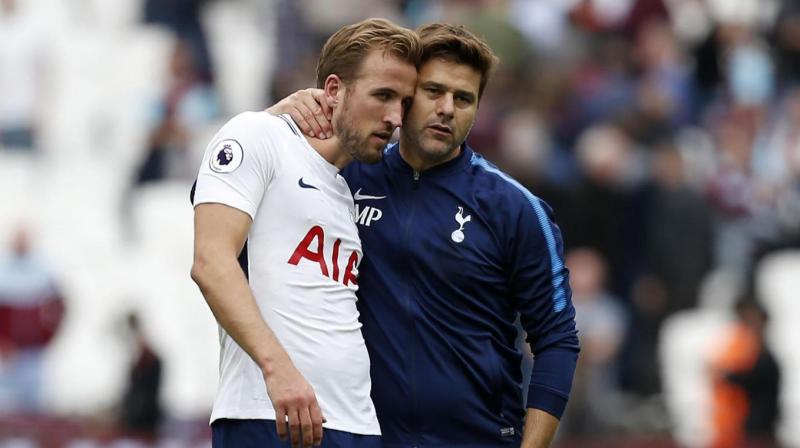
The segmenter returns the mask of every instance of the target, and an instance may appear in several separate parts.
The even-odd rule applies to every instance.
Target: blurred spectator
[[[775,49],[777,61],[779,80],[783,85],[791,86],[800,82],[800,2],[793,0],[783,0],[778,14],[777,22],[774,29],[774,35]]]
[[[764,341],[765,328],[768,318],[766,313],[759,303],[752,299],[743,299],[736,304],[736,320],[727,331],[719,345],[719,351],[715,354],[712,362],[713,374],[713,423],[714,431],[712,448],[730,448],[744,446],[774,446],[775,426],[778,419],[780,375],[780,371],[774,357]]]
[[[657,29],[670,22],[670,13],[665,0],[634,0],[622,25],[623,31],[625,32],[635,40],[637,40],[642,32],[648,32],[652,27]],[[662,33],[662,30],[657,31]]]
[[[194,176],[195,162],[190,152],[193,135],[219,115],[219,107],[214,90],[202,77],[190,48],[184,40],[177,40],[169,63],[170,79],[166,94],[159,104],[154,128],[151,132],[144,161],[137,173],[136,184],[172,178],[190,179]]]
[[[753,167],[756,176],[760,179],[781,188],[788,186],[800,179],[800,87],[794,87],[787,90],[780,101],[772,119],[763,126],[758,143],[754,148],[753,161]]]
[[[566,256],[566,264],[569,270],[573,301],[576,311],[576,321],[582,346],[572,390],[568,410],[562,423],[566,434],[588,436],[598,436],[610,434],[615,427],[615,419],[623,415],[621,390],[619,380],[619,356],[627,328],[628,318],[618,299],[605,290],[606,262],[596,250],[582,248],[569,251]]]
[[[631,74],[631,46],[629,42],[615,35],[599,35],[592,37],[584,36],[577,65],[566,74],[571,77],[571,100],[565,112],[570,116],[565,128],[560,129],[560,136],[565,147],[572,147],[575,143],[576,137],[580,136],[587,128],[604,122],[614,122],[630,109],[634,102],[636,89],[636,80]]]
[[[608,288],[611,292],[623,298],[629,297],[630,287],[641,264],[641,252],[644,223],[643,182],[643,160],[638,149],[634,147],[629,137],[616,126],[609,124],[600,124],[590,128],[580,136],[577,146],[577,157],[582,178],[564,194],[564,202],[556,213],[560,217],[566,247],[589,247],[597,249],[608,262],[610,267]]]
[[[133,340],[135,357],[129,372],[128,382],[120,404],[120,412],[119,421],[122,431],[131,437],[151,442],[156,440],[159,427],[163,418],[163,414],[159,399],[160,390],[162,381],[162,361],[147,340],[143,331],[137,314],[132,313],[127,316],[127,326]]]
[[[270,94],[271,98],[282,98],[295,91],[315,84],[315,80],[312,76],[317,59],[315,49],[321,46],[306,17],[303,13],[301,2],[293,0],[276,0],[275,5],[264,5],[268,9],[268,13],[276,16],[275,24],[277,28],[276,37],[277,41],[274,46],[276,52],[273,83]]]
[[[587,31],[596,32],[609,31],[619,29],[623,24],[631,11],[631,8],[636,4],[636,0],[579,0],[571,12],[572,21],[579,27]]]
[[[500,142],[499,147],[498,162],[507,167],[510,174],[537,195],[547,200],[549,195],[542,193],[541,189],[549,189],[546,185],[548,178],[552,145],[548,131],[541,117],[531,108],[521,108],[510,112],[500,123],[499,136]]]
[[[197,76],[204,82],[212,83],[214,72],[206,34],[202,24],[202,10],[210,0],[144,0],[144,22],[163,25],[173,31],[178,38],[185,42],[186,50],[191,53],[196,65]]]
[[[678,44],[677,39],[668,21],[658,20],[641,25],[637,33],[634,49],[635,61],[638,72],[634,113],[629,120],[629,131],[639,142],[651,145],[671,136],[679,127],[690,122],[691,116],[691,99],[693,88],[690,73],[686,66],[683,53]]]
[[[707,189],[708,199],[715,213],[715,265],[719,267],[729,267],[745,272],[751,265],[757,242],[766,238],[775,231],[773,207],[774,203],[774,191],[766,184],[760,182],[754,175],[752,163],[753,151],[759,123],[758,112],[752,109],[733,107],[715,122],[715,134],[717,150],[717,167],[709,182]]]
[[[0,0],[0,147],[30,150],[35,147],[38,127],[40,101],[44,70],[44,50],[43,31],[34,17],[24,12],[15,0]]]
[[[41,409],[42,372],[44,351],[56,332],[63,317],[63,301],[55,279],[49,269],[31,253],[30,237],[26,228],[22,227],[17,230],[13,240],[10,257],[0,264],[0,413],[26,412],[35,413]]]
[[[484,38],[503,63],[499,70],[514,72],[520,71],[529,55],[530,50],[526,45],[527,41],[522,33],[513,25],[508,16],[505,3],[488,0],[475,3],[483,7],[464,8],[463,17],[456,17],[455,22],[462,23],[471,31]],[[463,4],[470,5],[469,1]]]
[[[754,175],[758,182],[766,188],[774,198],[775,217],[778,228],[771,242],[780,244],[782,240],[797,240],[800,235],[800,87],[793,87],[786,90],[776,110],[760,130],[759,137],[755,146],[752,160]]]
[[[605,266],[607,282],[599,289],[609,301],[575,298],[582,340],[615,341],[609,364],[589,362],[598,350],[587,348],[564,426],[571,431],[645,431],[656,428],[645,407],[659,400],[659,370],[654,348],[664,319],[696,305],[699,278],[710,268],[732,268],[742,276],[764,252],[800,242],[800,1],[792,0],[329,0],[243,0],[233,8],[267,14],[274,64],[272,91],[275,99],[310,85],[317,51],[332,29],[367,16],[387,17],[409,26],[439,20],[466,25],[486,36],[503,59],[481,102],[478,121],[467,140],[554,208],[568,250],[575,248],[579,266],[584,253],[594,253]],[[74,29],[57,2],[0,0],[0,147],[34,148],[41,137],[60,136],[58,126],[85,135],[91,131],[74,127],[92,120],[39,120],[41,99],[62,103],[61,89],[76,87],[95,66],[75,63],[73,57],[46,59],[44,29],[60,37],[59,47],[82,57],[107,47],[120,48],[119,58],[148,47],[133,41],[146,33],[109,33],[111,26]],[[191,141],[220,111],[211,82],[213,71],[209,48],[228,48],[206,39],[226,38],[226,33],[206,34],[202,25],[212,0],[133,0],[143,11],[143,22],[167,26],[180,39],[172,56],[170,80],[154,117],[140,165],[134,168],[136,185],[162,179],[192,179],[197,162]],[[59,320],[40,320],[39,337],[21,333],[37,326],[21,326],[6,292],[39,289],[59,295],[46,269],[26,254],[0,266],[0,407],[3,411],[25,400],[20,394],[37,376],[10,372],[39,371],[38,363],[17,363],[10,347],[48,340]],[[0,163],[0,185],[32,184],[41,193],[64,187],[57,160],[43,176],[26,157]],[[624,388],[626,407],[617,423],[597,414],[598,403],[606,399],[612,415],[614,387]],[[800,446],[800,423],[793,419],[782,424],[785,446]],[[129,126],[110,121],[102,137],[111,142],[123,140]],[[80,216],[95,216],[103,202],[81,200],[72,205]],[[0,218],[16,215],[14,201],[0,201]],[[65,359],[86,348],[65,339]],[[596,397],[586,392],[607,379],[611,386]],[[92,244],[96,234],[74,234],[81,244]],[[797,401],[789,391],[780,398],[789,410]],[[574,268],[572,282],[583,283],[581,272],[592,269]],[[53,95],[42,91],[42,76],[54,88]],[[129,404],[156,410],[158,401],[150,394],[149,405]],[[79,1],[85,11],[104,0]],[[564,442],[564,446],[584,446],[587,438]],[[41,268],[40,277],[15,272]],[[793,362],[794,351],[774,348]],[[52,64],[53,76],[42,72],[42,63]],[[136,365],[152,366],[144,354]],[[625,341],[615,345],[619,328]],[[622,328],[611,324],[623,315]],[[615,439],[606,446],[626,445]],[[119,207],[132,204],[128,195]]]
[[[701,282],[712,266],[712,218],[702,193],[688,185],[682,155],[671,143],[665,143],[652,156],[652,189],[648,203],[645,252],[647,272],[664,286],[667,301],[663,312],[670,314],[676,311],[696,307],[698,291]]]
[[[727,58],[726,76],[730,93],[735,104],[747,106],[757,106],[766,104],[771,98],[773,94],[774,70],[772,61],[767,48],[760,40],[753,37],[748,30],[734,30],[739,35],[732,38],[737,40],[729,51]]]
[[[535,1],[521,0],[511,0],[509,6],[509,19],[530,41],[533,46],[537,49],[545,50],[550,55],[560,50],[569,32],[567,19],[569,11],[580,0],[539,0]]]
[[[692,100],[692,104],[695,114],[699,114],[714,100],[721,90],[721,85],[723,78],[723,73],[721,59],[725,51],[721,43],[720,32],[717,25],[712,25],[714,26],[700,42],[692,48],[693,70],[693,75],[697,96]]]
[[[684,172],[684,164],[680,152],[670,144],[665,143],[652,154],[651,184],[649,188],[643,225],[643,268],[635,282],[631,299],[633,319],[632,332],[636,336],[628,340],[626,366],[628,381],[633,390],[647,394],[659,392],[661,383],[657,354],[661,325],[667,317],[676,311],[692,308],[696,305],[699,285],[712,265],[712,223],[704,195],[688,186]]]

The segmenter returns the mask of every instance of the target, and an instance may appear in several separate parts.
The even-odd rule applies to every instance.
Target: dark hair
[[[462,64],[469,65],[481,74],[481,80],[479,90],[479,98],[483,92],[498,59],[486,42],[475,35],[464,27],[443,23],[431,23],[416,29],[422,42],[423,49],[422,54],[422,64],[435,57]]]
[[[419,68],[422,52],[422,46],[419,38],[414,31],[397,25],[385,19],[368,19],[358,23],[342,27],[327,40],[320,55],[316,71],[317,87],[323,89],[325,81],[329,75],[335,74],[347,83],[357,79],[362,62],[372,50],[378,49],[395,56]]]

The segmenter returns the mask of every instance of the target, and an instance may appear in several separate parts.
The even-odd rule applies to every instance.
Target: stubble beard
[[[460,148],[460,144],[456,145],[454,141],[450,141],[446,142],[428,137],[424,136],[427,126],[417,131],[410,129],[405,130],[405,127],[401,127],[401,131],[404,135],[407,141],[412,142],[410,149],[415,153],[417,157],[429,164],[435,165],[448,158],[452,153]]]
[[[344,151],[348,154],[355,160],[366,163],[376,163],[381,160],[382,154],[381,150],[373,151],[369,148],[368,139],[363,136],[356,130],[352,119],[349,115],[350,92],[347,92],[342,106],[341,119],[334,123],[334,129]]]

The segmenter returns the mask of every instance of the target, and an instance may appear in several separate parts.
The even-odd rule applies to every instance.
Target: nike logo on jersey
[[[361,188],[360,188],[355,192],[354,196],[354,200],[358,201],[359,200],[377,200],[386,198],[386,196],[379,196],[365,195],[361,194]]]
[[[302,188],[311,189],[315,189],[319,190],[318,188],[312,185],[304,183],[303,180],[302,176],[298,181],[298,185]]]

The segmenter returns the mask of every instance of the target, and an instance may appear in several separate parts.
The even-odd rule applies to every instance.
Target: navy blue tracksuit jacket
[[[365,256],[359,268],[359,306],[364,336],[371,359],[372,394],[386,447],[468,447],[519,446],[524,415],[522,391],[521,354],[515,347],[515,319],[518,313],[535,357],[527,405],[560,417],[567,402],[579,349],[561,237],[549,206],[465,145],[457,158],[419,174],[401,158],[397,144],[387,148],[382,162],[372,165],[353,162],[341,172],[354,195],[359,231]]]

